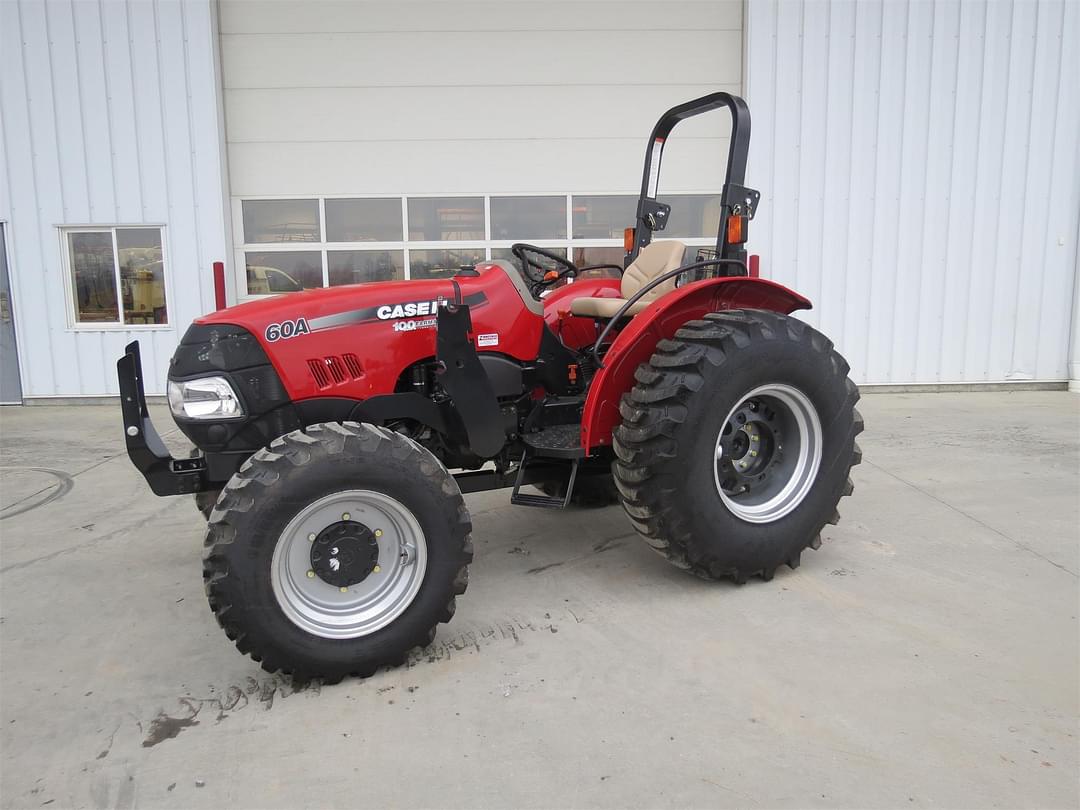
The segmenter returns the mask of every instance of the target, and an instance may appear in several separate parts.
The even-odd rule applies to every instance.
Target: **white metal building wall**
[[[1080,209],[1080,110],[1076,86],[1080,73],[1080,3],[1060,0],[1034,2],[917,0],[884,2],[755,0],[747,5],[747,84],[754,125],[748,181],[763,191],[762,209],[751,230],[752,247],[762,253],[764,274],[805,292],[816,305],[806,317],[833,337],[850,361],[857,381],[872,383],[936,383],[1067,379]]]
[[[231,189],[234,197],[328,195],[578,192],[637,192],[647,137],[656,118],[669,106],[717,89],[739,92],[742,80],[742,0],[711,2],[640,2],[520,0],[497,2],[370,2],[222,0],[221,39]],[[681,126],[665,160],[664,191],[717,191],[723,165],[727,128],[718,114]]]
[[[69,0],[5,0],[0,3],[0,107],[3,111],[0,144],[0,220],[8,221],[16,323],[24,394],[29,397],[116,393],[115,362],[126,342],[137,337],[142,343],[148,393],[163,393],[168,360],[188,322],[214,307],[210,262],[225,258],[226,244],[218,81],[215,75],[216,21],[210,0],[108,0],[98,3]],[[72,329],[68,319],[58,225],[164,224],[168,328],[119,329]]]

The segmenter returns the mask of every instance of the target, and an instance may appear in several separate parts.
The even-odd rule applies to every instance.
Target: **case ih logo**
[[[375,314],[379,320],[390,320],[435,315],[439,304],[437,300],[413,302],[403,304],[379,306]]]

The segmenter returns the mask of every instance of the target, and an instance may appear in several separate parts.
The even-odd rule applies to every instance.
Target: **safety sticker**
[[[491,347],[499,345],[499,333],[489,333],[487,334],[477,334],[477,345],[480,347]]]

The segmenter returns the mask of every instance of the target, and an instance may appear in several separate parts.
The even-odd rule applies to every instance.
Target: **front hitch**
[[[206,463],[204,458],[174,459],[162,441],[151,420],[145,399],[139,342],[133,341],[125,347],[125,354],[116,362],[127,452],[132,462],[145,478],[155,494],[161,496],[196,493],[210,488],[206,475]]]

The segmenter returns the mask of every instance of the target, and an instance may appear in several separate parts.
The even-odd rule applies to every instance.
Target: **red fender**
[[[634,385],[634,375],[638,366],[650,358],[659,340],[672,337],[686,321],[702,318],[706,313],[724,310],[745,308],[770,310],[788,314],[796,310],[812,308],[809,300],[782,285],[764,279],[747,277],[726,277],[695,282],[665,294],[632,319],[618,335],[604,357],[604,366],[593,378],[584,407],[581,429],[581,443],[587,454],[595,447],[612,444],[612,429],[622,421],[618,409],[620,397]]]

